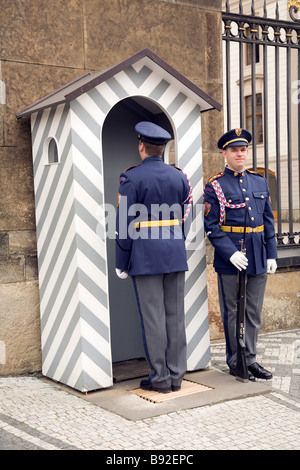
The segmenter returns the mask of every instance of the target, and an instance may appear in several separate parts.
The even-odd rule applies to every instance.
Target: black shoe
[[[272,379],[273,376],[271,372],[268,371],[261,366],[256,362],[257,363],[252,364],[249,366],[248,367],[248,371],[253,374],[254,377],[267,380]]]
[[[169,393],[173,390],[172,389],[171,387],[160,388],[153,386],[152,382],[148,380],[142,380],[140,383],[140,388],[144,390],[151,391],[156,391],[160,393]]]
[[[172,385],[172,391],[175,392],[180,390],[181,388],[181,386],[178,386]]]
[[[251,381],[255,382],[256,380],[254,376],[249,370],[249,367],[248,369],[248,380]],[[236,370],[234,369],[230,369],[230,375],[236,376]]]

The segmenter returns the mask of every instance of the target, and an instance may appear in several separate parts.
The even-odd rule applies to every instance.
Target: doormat
[[[168,393],[162,393],[154,391],[147,391],[139,388],[131,391],[133,393],[144,399],[153,403],[162,403],[172,399],[189,395],[210,390],[214,390],[212,388],[204,385],[189,381],[182,380],[181,390]]]
[[[140,359],[134,359],[120,362],[116,363],[113,363],[113,377],[114,383],[116,383],[136,378],[146,377],[152,372],[146,360],[142,358]]]

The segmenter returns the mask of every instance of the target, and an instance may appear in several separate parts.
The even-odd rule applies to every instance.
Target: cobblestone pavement
[[[258,343],[258,362],[273,372],[272,391],[266,394],[171,413],[134,422],[107,411],[35,377],[0,377],[0,450],[18,449],[23,450],[92,450],[96,449],[115,450],[209,450],[250,449],[287,450],[300,449],[300,330],[292,330],[260,335]],[[213,343],[211,348],[212,352],[212,366],[225,372],[224,353],[224,343]]]

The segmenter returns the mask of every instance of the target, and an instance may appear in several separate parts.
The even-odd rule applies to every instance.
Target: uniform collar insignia
[[[229,169],[231,168],[226,167],[225,170],[227,173],[231,174],[235,177],[239,176],[243,176],[244,178],[245,174],[245,171],[241,172],[239,172]]]

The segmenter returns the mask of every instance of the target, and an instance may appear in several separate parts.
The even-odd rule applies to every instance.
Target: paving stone
[[[258,343],[258,362],[274,372],[271,393],[252,396],[237,400],[229,400],[209,406],[201,406],[186,410],[182,409],[158,416],[133,422],[50,384],[36,377],[0,377],[0,450],[67,450],[71,449],[94,450],[132,450],[133,453],[140,450],[187,450],[191,452],[199,450],[255,450],[300,450],[300,368],[294,353],[295,341],[300,341],[300,330],[293,330],[260,335]],[[212,358],[212,366],[226,373],[225,354],[225,344],[211,344]]]

